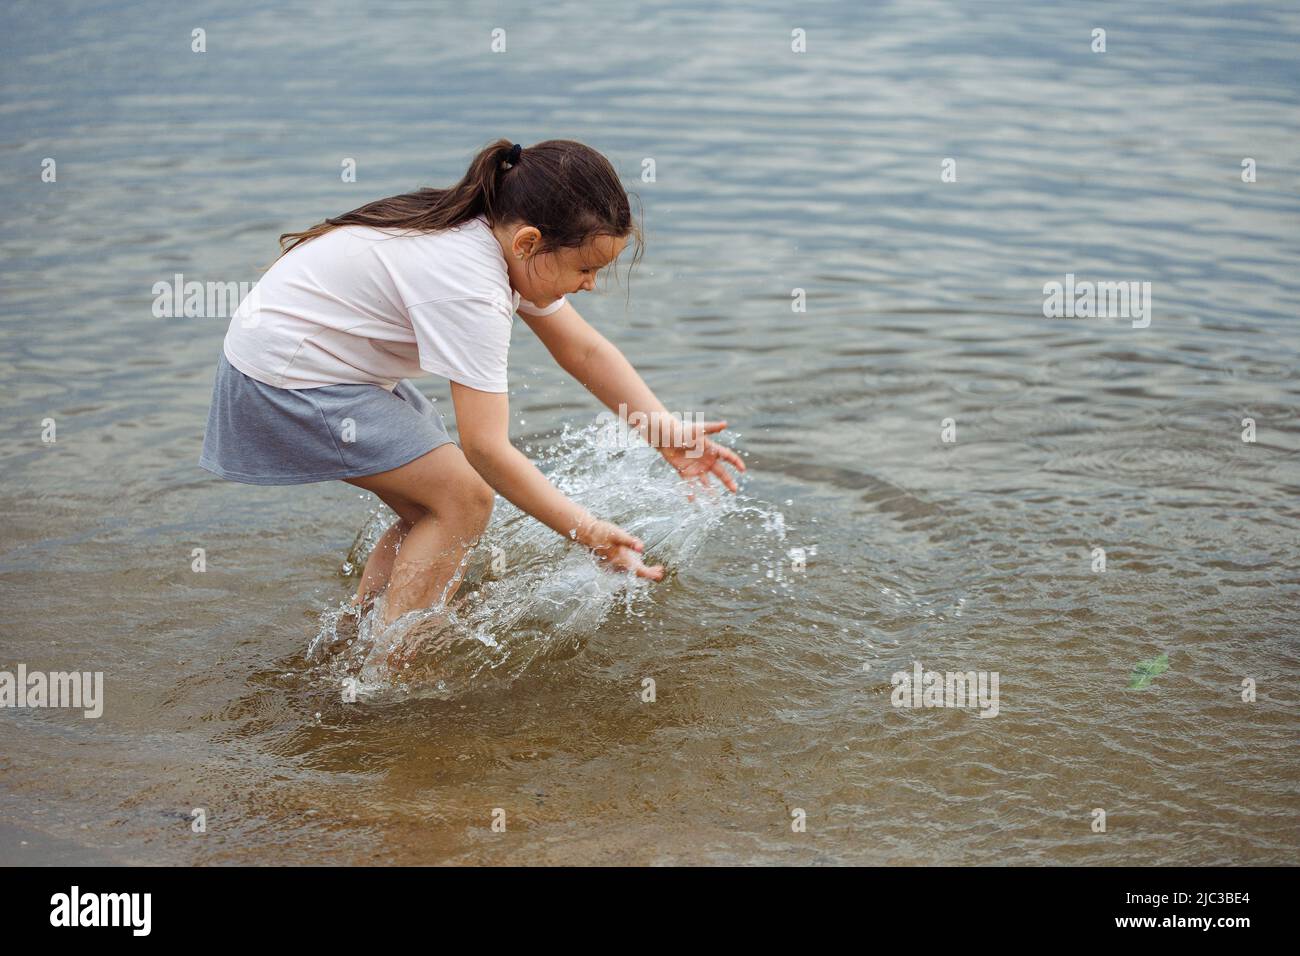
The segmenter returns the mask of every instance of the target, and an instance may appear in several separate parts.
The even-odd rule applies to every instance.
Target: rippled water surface
[[[7,5],[3,17],[0,491],[0,668],[104,671],[108,704],[98,721],[54,710],[0,709],[0,859],[199,863],[1293,863],[1297,851],[1300,528],[1298,10],[1291,4],[861,4],[627,7],[323,4]],[[254,281],[279,235],[381,196],[456,180],[474,150],[495,137],[580,139],[605,152],[641,200],[648,246],[633,276],[574,303],[627,354],[670,408],[724,418],[750,469],[738,496],[688,501],[648,448],[606,448],[593,424],[598,407],[518,322],[511,357],[513,438],[577,498],[642,535],[674,572],[663,584],[628,586],[501,501],[452,628],[411,670],[340,699],[357,622],[341,612],[373,529],[374,501],[341,484],[266,489],[221,482],[196,467],[224,318],[155,318],[152,285],[172,279]],[[892,707],[890,677],[918,663],[937,671],[997,671],[1000,712]],[[1043,284],[1065,278],[1152,283],[1152,321],[1043,317]],[[1131,690],[1134,666],[1163,656],[1168,668]],[[420,382],[450,410],[445,380]],[[495,27],[506,29],[507,53],[488,51]],[[357,160],[358,182],[339,181],[344,158]],[[206,809],[207,833],[191,833],[192,809]],[[57,183],[40,181],[43,158],[57,160]],[[206,29],[207,53],[190,52],[194,28]],[[806,30],[807,53],[791,53],[793,29]]]

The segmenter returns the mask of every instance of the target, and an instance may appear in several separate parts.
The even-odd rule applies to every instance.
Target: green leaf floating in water
[[[1155,677],[1168,669],[1168,658],[1166,654],[1161,654],[1155,658],[1139,662],[1133,669],[1128,689],[1143,689],[1149,686]]]

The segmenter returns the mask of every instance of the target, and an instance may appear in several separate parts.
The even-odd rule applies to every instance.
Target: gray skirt
[[[452,440],[435,405],[405,378],[391,391],[372,384],[347,384],[301,389],[282,389],[259,382],[233,367],[223,353],[219,361],[199,466],[224,478],[259,485],[293,484],[367,476],[397,468]]]

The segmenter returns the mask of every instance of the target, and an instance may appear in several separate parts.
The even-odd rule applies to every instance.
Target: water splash
[[[560,490],[599,517],[613,522],[644,540],[646,564],[664,564],[667,574],[661,583],[607,570],[585,548],[565,540],[499,496],[487,532],[464,559],[465,577],[450,606],[410,612],[387,629],[379,627],[383,597],[365,611],[346,603],[322,614],[319,629],[306,651],[321,681],[348,682],[360,698],[447,696],[490,679],[509,682],[536,665],[576,655],[585,639],[614,612],[632,618],[645,616],[647,605],[680,568],[689,565],[717,527],[730,516],[756,510],[743,496],[684,483],[655,450],[629,432],[621,437],[607,426],[566,427],[554,444],[535,457],[539,467]],[[377,541],[396,516],[382,504],[371,513],[346,556],[341,572],[349,578],[359,574]],[[783,516],[760,509],[767,528],[784,540]],[[389,655],[399,645],[415,649],[399,661]]]

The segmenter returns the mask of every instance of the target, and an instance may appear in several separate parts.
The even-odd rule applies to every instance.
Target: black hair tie
[[[508,168],[512,167],[517,164],[521,155],[523,147],[520,144],[516,143],[512,145],[505,161]]]

